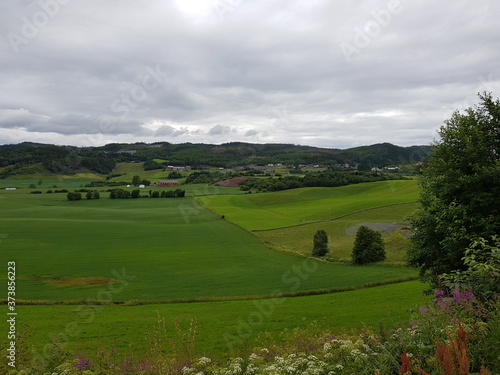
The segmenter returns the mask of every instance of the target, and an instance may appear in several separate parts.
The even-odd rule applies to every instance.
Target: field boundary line
[[[340,288],[322,289],[307,290],[292,292],[283,292],[280,296],[272,295],[258,295],[217,297],[202,297],[183,299],[182,298],[166,300],[135,300],[110,302],[99,300],[76,300],[60,301],[38,300],[16,300],[17,305],[31,306],[38,305],[36,306],[79,305],[85,304],[88,305],[104,305],[127,306],[166,304],[203,303],[256,300],[282,298],[289,298],[310,296],[348,292],[407,282],[415,281],[421,278],[417,275],[413,275],[391,280],[364,284],[360,286],[349,286]],[[1,298],[0,305],[7,305],[7,300]]]
[[[310,221],[306,223],[296,224],[288,226],[285,226],[267,229],[260,229],[248,230],[251,232],[262,232],[278,230],[297,227],[302,226],[319,223],[323,223],[337,220],[356,214],[376,209],[393,206],[409,204],[414,203],[418,203],[418,201],[412,201],[408,202],[405,202],[389,204],[365,209],[356,211],[326,220],[322,220]]]

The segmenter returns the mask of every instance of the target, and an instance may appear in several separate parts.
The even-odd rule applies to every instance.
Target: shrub
[[[327,233],[323,230],[318,230],[315,234],[313,238],[313,246],[312,255],[318,257],[322,257],[326,255],[329,251],[328,246],[328,238]]]
[[[352,255],[353,262],[356,264],[365,264],[382,261],[386,258],[385,248],[382,237],[380,233],[365,226],[361,226],[357,232]]]

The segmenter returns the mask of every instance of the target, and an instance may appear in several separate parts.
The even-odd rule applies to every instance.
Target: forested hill
[[[256,144],[235,142],[218,145],[185,143],[173,144],[165,142],[149,144],[144,143],[124,144],[115,143],[97,147],[60,146],[26,142],[20,144],[0,146],[0,167],[3,167],[3,178],[11,170],[42,163],[45,168],[55,173],[73,173],[80,170],[88,170],[105,174],[110,173],[118,162],[148,162],[154,167],[153,159],[163,159],[171,165],[211,166],[228,168],[253,164],[262,165],[281,163],[285,165],[316,164],[327,166],[339,164],[382,166],[397,164],[415,163],[424,160],[431,151],[431,146],[421,146],[401,147],[386,143],[364,146],[341,150],[289,144]]]

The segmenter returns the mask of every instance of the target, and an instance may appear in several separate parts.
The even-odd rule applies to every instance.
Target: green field
[[[264,346],[270,342],[262,341],[262,332],[272,332],[273,343],[279,343],[286,331],[298,327],[333,333],[345,330],[367,327],[378,327],[381,322],[387,327],[399,322],[406,325],[411,314],[409,310],[422,305],[425,300],[421,293],[425,286],[417,281],[407,282],[347,292],[282,299],[274,303],[270,300],[227,301],[133,306],[19,306],[19,322],[29,324],[34,335],[31,341],[40,353],[43,347],[53,341],[64,340],[65,333],[69,344],[66,349],[78,348],[78,352],[96,354],[98,348],[116,348],[119,353],[144,353],[149,349],[145,337],[146,326],[151,330],[157,323],[157,314],[164,318],[168,337],[176,340],[173,322],[178,321],[182,330],[187,331],[192,318],[198,323],[198,333],[195,343],[195,353],[223,359],[231,353],[231,349],[238,351],[246,347]],[[67,323],[72,323],[72,331],[67,330]],[[70,337],[65,332],[72,332]],[[166,344],[167,351],[170,346]]]
[[[349,261],[354,243],[355,235],[355,229],[361,225],[368,225],[372,224],[383,228],[383,223],[389,224],[387,231],[383,236],[385,244],[387,256],[386,262],[395,263],[402,263],[405,259],[407,247],[409,243],[408,232],[399,230],[391,231],[392,224],[399,224],[399,228],[407,226],[406,217],[419,207],[419,203],[403,203],[379,207],[343,216],[338,219],[291,227],[259,231],[253,233],[266,243],[276,249],[307,255],[311,255],[312,245],[312,237],[317,230],[323,229],[328,233],[330,251],[328,255],[335,261]]]
[[[0,180],[0,187],[17,186],[17,191],[0,190],[0,263],[15,261],[17,274],[16,299],[51,304],[19,306],[19,322],[28,322],[35,334],[31,341],[38,349],[49,342],[48,336],[63,332],[67,323],[77,323],[80,332],[70,339],[70,347],[90,351],[98,347],[119,347],[124,350],[145,349],[144,332],[156,322],[156,310],[168,323],[178,321],[185,327],[192,318],[199,322],[198,353],[213,353],[221,358],[229,353],[224,333],[235,335],[242,320],[251,318],[262,304],[274,303],[272,314],[267,315],[235,349],[259,344],[260,333],[267,331],[276,334],[295,327],[305,328],[314,321],[322,331],[378,325],[381,320],[388,324],[409,319],[408,309],[422,302],[422,285],[415,281],[365,288],[415,278],[417,271],[384,263],[365,267],[308,259],[313,234],[318,229],[328,230],[332,259],[341,260],[349,259],[353,238],[353,226],[365,223],[404,223],[405,216],[417,207],[418,185],[413,181],[393,181],[354,185],[336,188],[306,188],[273,193],[245,194],[236,188],[226,188],[203,185],[182,185],[188,194],[186,198],[110,200],[102,187],[100,200],[67,201],[66,194],[30,194],[29,184],[38,184],[36,179]],[[389,263],[400,263],[404,256],[407,239],[398,231],[385,236]],[[82,187],[95,176],[44,180],[36,190],[45,191],[53,185],[69,189]],[[120,305],[83,306],[96,300]],[[74,303],[70,305],[54,305],[54,303]],[[7,282],[3,272],[0,281]],[[351,291],[323,294],[342,290]]]
[[[0,258],[1,262],[16,261],[19,269],[18,290],[20,299],[61,301],[94,298],[101,285],[113,277],[113,270],[126,269],[126,273],[135,276],[129,287],[116,297],[116,301],[190,299],[204,297],[230,297],[254,295],[268,295],[277,290],[289,292],[344,288],[405,278],[415,275],[415,270],[380,266],[364,267],[361,273],[358,266],[322,263],[311,260],[305,266],[303,258],[273,251],[264,245],[255,236],[202,207],[193,198],[163,199],[112,200],[104,198],[97,200],[68,202],[63,194],[2,194],[0,220],[4,236]]]
[[[368,209],[392,204],[414,202],[418,199],[419,190],[416,180],[392,180],[390,181],[358,184],[334,188],[302,188],[270,193],[248,194],[241,196],[213,196],[196,198],[199,202],[218,214],[225,215],[227,219],[248,230],[259,230],[298,225],[310,222],[329,220]]]

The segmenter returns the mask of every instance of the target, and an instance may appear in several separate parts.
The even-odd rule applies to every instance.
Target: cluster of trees
[[[389,179],[404,179],[400,176],[395,176],[389,177],[384,175],[380,175],[370,172],[362,173],[347,171],[349,172],[313,172],[307,173],[304,177],[296,176],[289,176],[276,178],[260,179],[250,179],[244,180],[239,183],[241,190],[247,191],[251,190],[262,191],[277,191],[305,187],[334,187],[366,182],[370,182],[381,181]]]
[[[143,179],[139,176],[138,175],[134,175],[131,182],[133,184],[131,185],[137,186],[142,185],[140,184],[147,186],[151,184],[151,181],[149,180]]]
[[[160,198],[180,198],[185,196],[185,190],[179,189],[167,191],[163,190],[164,191],[149,191],[149,194],[145,196],[141,196],[141,191],[138,189],[132,190],[132,191],[120,189],[111,189],[109,197],[112,199],[118,199],[139,198],[143,197]]]
[[[197,171],[190,174],[186,179],[185,184],[202,184],[206,183],[208,184],[213,183],[224,180],[233,175],[217,171]]]
[[[385,246],[380,232],[371,229],[366,226],[360,226],[357,232],[352,253],[352,263],[361,265],[378,262],[385,260],[386,258]],[[325,230],[318,230],[313,237],[313,246],[312,255],[315,257],[323,257],[327,255],[329,251],[328,244],[329,241],[328,236]]]
[[[144,162],[143,166],[144,170],[151,170],[164,169],[165,167],[165,165],[157,162],[153,160],[148,160]]]
[[[74,201],[81,200],[82,198],[82,194],[79,192],[69,192],[67,195],[67,199],[70,201]]]
[[[471,268],[465,261],[466,251],[472,244],[483,241],[487,243],[495,242],[495,236],[500,233],[500,101],[493,99],[490,93],[479,94],[480,104],[467,109],[464,113],[455,112],[440,129],[439,134],[441,139],[434,144],[434,151],[422,173],[420,180],[421,190],[421,209],[416,212],[411,219],[414,233],[408,255],[410,264],[420,269],[422,275],[433,283],[439,283],[439,275],[457,271],[465,271]]]
[[[94,199],[99,199],[100,197],[100,193],[97,191],[88,191],[86,194],[86,198],[87,200]]]
[[[79,191],[68,192],[67,195],[67,199],[70,201],[82,200],[82,190],[85,192],[86,190],[86,198],[87,200],[94,199],[99,199],[101,194],[97,191],[89,191],[85,189],[81,189]],[[49,191],[46,192],[49,193]]]

